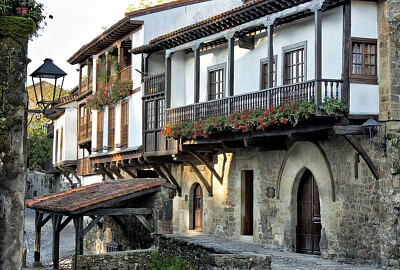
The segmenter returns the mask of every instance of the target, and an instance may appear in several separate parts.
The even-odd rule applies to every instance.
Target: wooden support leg
[[[42,266],[42,265],[40,261],[40,257],[41,237],[41,232],[43,216],[43,213],[36,211],[35,214],[35,231],[34,235],[35,239],[34,246],[34,265],[35,267],[39,267]]]
[[[206,188],[208,193],[208,196],[212,197],[213,196],[212,189],[211,185],[209,184],[203,175],[199,170],[192,162],[188,161],[186,161],[191,167],[192,169]]]
[[[74,217],[75,237],[75,252],[73,260],[73,265],[72,269],[77,270],[77,263],[78,255],[82,255],[83,253],[83,217],[81,216],[76,216],[78,217]]]
[[[52,215],[53,233],[53,246],[52,253],[53,265],[53,269],[59,270],[59,248],[60,236],[60,232],[59,228],[61,224],[62,216],[60,215]]]
[[[188,152],[191,154],[207,167],[211,172],[218,180],[221,184],[223,183],[223,179],[222,178],[210,164],[200,155],[196,152],[192,151],[194,152]]]

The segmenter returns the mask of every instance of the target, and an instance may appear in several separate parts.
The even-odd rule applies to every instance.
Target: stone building
[[[106,180],[136,177],[153,172],[176,186],[176,193],[173,203],[173,232],[186,235],[208,234],[256,243],[274,249],[320,255],[325,258],[345,259],[395,267],[399,266],[399,235],[400,195],[398,139],[399,135],[398,56],[398,1],[359,1],[341,0],[283,1],[277,0],[229,1],[229,8],[221,8],[226,1],[216,0],[190,4],[186,1],[176,1],[170,9],[163,5],[138,13],[134,12],[108,30],[121,34],[129,18],[138,28],[131,31],[128,39],[117,35],[116,40],[104,40],[104,35],[86,45],[69,60],[71,64],[84,64],[87,59],[96,59],[103,54],[115,53],[121,63],[126,52],[123,45],[130,46],[133,89],[128,97],[106,107],[103,112],[93,110],[91,119],[91,154],[85,154],[93,166],[98,169]],[[371,127],[371,134],[365,124],[370,118],[380,122],[380,129]],[[88,52],[99,42],[105,46],[93,55]],[[172,23],[160,26],[160,21],[166,21],[176,14]],[[92,74],[96,74],[96,65],[92,65]],[[197,14],[196,21],[188,20]]]

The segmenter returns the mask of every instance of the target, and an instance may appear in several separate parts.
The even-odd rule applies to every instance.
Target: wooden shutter
[[[61,127],[60,134],[60,161],[62,161],[63,144],[63,127]]]
[[[109,149],[114,149],[115,139],[115,133],[114,135],[115,129],[115,109],[114,107],[110,107],[108,111],[108,145]]]
[[[101,150],[103,147],[103,123],[104,125],[103,116],[103,112],[99,111],[97,113],[97,150]]]
[[[128,100],[126,100],[122,102],[121,107],[121,146],[122,148],[127,147],[128,143],[128,138],[129,110],[129,105]]]

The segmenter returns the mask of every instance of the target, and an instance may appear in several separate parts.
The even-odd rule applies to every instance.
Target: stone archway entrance
[[[298,216],[297,221],[297,252],[309,254],[321,254],[319,244],[321,237],[321,220],[319,196],[318,186],[312,173],[308,170],[306,170],[303,175],[299,183],[297,198],[297,212]]]

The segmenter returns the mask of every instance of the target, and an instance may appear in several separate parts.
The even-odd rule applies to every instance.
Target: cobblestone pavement
[[[276,251],[275,250],[267,249],[259,245],[254,244],[241,241],[230,240],[208,236],[190,236],[190,237],[178,235],[170,235],[170,237],[175,237],[190,243],[200,244],[223,252],[227,252],[237,254],[272,254],[272,269],[275,270],[367,270],[382,269],[375,266],[361,265],[351,265],[323,259],[317,256],[314,256],[296,253]]]
[[[44,267],[42,268],[34,268],[37,269],[51,269],[52,259],[52,224],[50,219],[42,228],[41,241],[41,261]],[[34,233],[35,215],[35,211],[31,209],[26,208],[25,213],[25,229],[26,233],[24,243],[25,248],[27,248],[27,265],[31,266],[34,260],[33,250],[34,244]],[[74,227],[71,221],[60,233],[60,260],[72,256],[75,246],[75,238]]]

